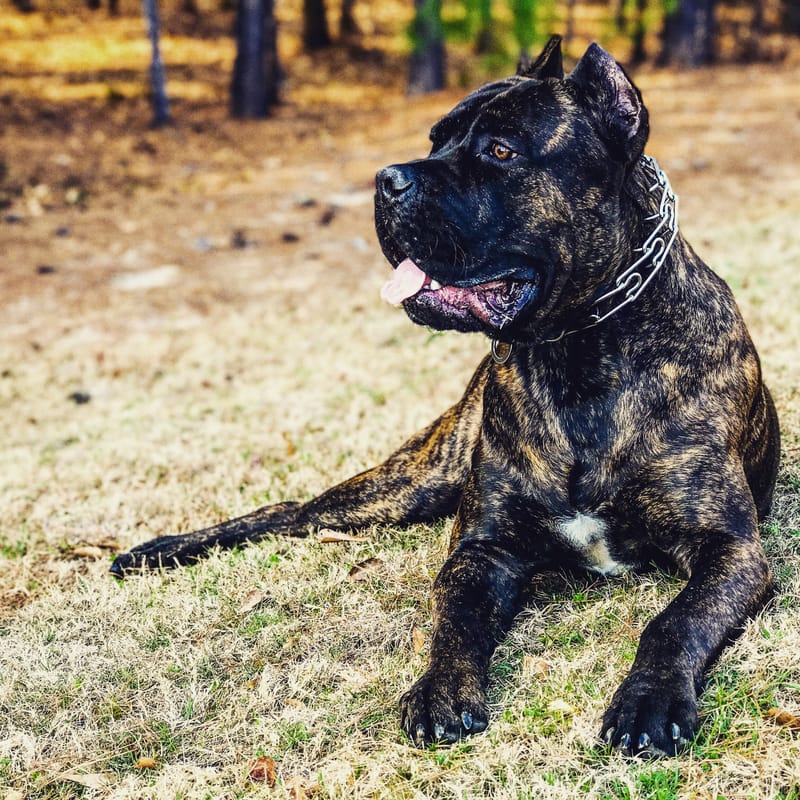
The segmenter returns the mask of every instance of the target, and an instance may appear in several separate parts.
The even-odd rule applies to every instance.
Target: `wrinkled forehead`
[[[467,96],[431,128],[430,138],[435,148],[448,141],[462,139],[480,119],[501,121],[510,108],[519,107],[522,103],[529,104],[537,97],[553,99],[553,92],[541,89],[553,82],[518,76],[513,76],[503,80],[487,84]]]

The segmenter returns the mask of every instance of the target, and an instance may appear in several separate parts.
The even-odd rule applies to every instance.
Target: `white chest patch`
[[[559,518],[556,523],[557,530],[567,545],[577,550],[586,561],[589,568],[604,575],[617,575],[627,570],[628,566],[615,560],[609,552],[605,536],[608,527],[603,520],[595,516],[578,512],[575,516]]]

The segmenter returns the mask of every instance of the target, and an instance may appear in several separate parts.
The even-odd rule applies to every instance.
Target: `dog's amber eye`
[[[508,147],[499,142],[493,142],[490,147],[490,152],[493,157],[501,161],[507,161],[515,158],[517,154]]]

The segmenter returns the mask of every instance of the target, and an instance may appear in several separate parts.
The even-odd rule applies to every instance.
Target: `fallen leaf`
[[[784,709],[775,707],[768,710],[765,714],[766,717],[774,721],[777,725],[795,730],[800,730],[800,717]]]
[[[297,450],[296,446],[287,432],[282,432],[282,436],[284,440],[286,448],[286,456],[293,456],[296,454]]]
[[[157,763],[156,759],[152,757],[142,756],[137,761],[134,768],[141,769],[153,769],[156,767]]]
[[[109,775],[102,773],[81,773],[74,771],[68,771],[58,775],[58,779],[62,781],[67,781],[91,789],[101,790],[109,788],[111,781]]]
[[[91,547],[120,552],[121,546],[115,537],[99,532],[96,534],[85,534],[75,541],[69,543],[73,549],[83,547]]]
[[[323,543],[352,542],[363,542],[368,541],[368,537],[351,535],[345,532],[336,531],[331,529],[321,529],[318,533],[318,542]]]
[[[278,671],[271,664],[265,664],[257,681],[257,691],[259,696],[265,701],[269,703],[277,702],[276,687],[279,685],[280,679]]]
[[[277,779],[277,770],[275,761],[271,758],[262,756],[255,759],[250,762],[248,772],[248,776],[252,782],[257,782],[264,783],[270,788],[274,787]]]
[[[289,790],[289,795],[292,800],[309,800],[318,792],[318,786],[314,785],[309,786],[305,786],[302,779],[298,776],[292,776],[284,783]]]
[[[256,589],[252,589],[245,597],[240,604],[238,611],[239,614],[247,613],[257,607],[264,599],[266,595],[263,591]]]
[[[424,648],[427,640],[427,635],[424,630],[415,625],[412,628],[411,635],[412,647],[415,654],[420,655]]]
[[[576,711],[572,706],[562,699],[556,699],[548,703],[547,710],[552,713],[557,713],[566,716],[572,716]]]
[[[116,552],[121,551],[122,547],[115,537],[109,536],[105,536],[93,541],[93,544],[98,547]]]
[[[523,657],[522,668],[523,675],[535,677],[539,679],[543,679],[547,677],[552,669],[550,664],[544,660],[531,655],[526,655]]]
[[[83,557],[87,558],[100,559],[105,557],[105,553],[100,547],[89,545],[79,545],[71,549],[70,554],[76,557]]]
[[[341,679],[346,686],[351,689],[361,689],[369,683],[371,675],[355,668],[349,666],[349,668],[340,672]]]
[[[363,581],[380,574],[385,571],[385,562],[378,558],[372,557],[353,566],[349,572],[349,579],[353,581]]]

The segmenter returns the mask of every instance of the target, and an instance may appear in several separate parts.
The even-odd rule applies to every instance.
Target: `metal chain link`
[[[584,326],[569,331],[565,330],[558,336],[552,339],[545,339],[546,342],[558,342],[566,336],[592,328],[606,320],[625,306],[635,301],[650,283],[666,261],[678,233],[678,199],[672,188],[666,175],[652,156],[643,155],[639,163],[647,172],[652,174],[654,182],[648,189],[648,193],[653,194],[661,190],[658,211],[645,219],[645,222],[658,220],[658,223],[642,245],[633,251],[642,253],[640,257],[617,277],[614,287],[596,300],[595,311],[591,314],[592,322]],[[624,292],[623,299],[607,311],[602,313],[600,306],[605,302]],[[645,269],[649,269],[649,274],[643,275]]]
[[[633,252],[640,252],[642,256],[617,277],[615,287],[596,300],[596,311],[592,314],[593,322],[587,327],[591,327],[605,320],[628,304],[635,301],[653,279],[665,262],[678,233],[678,199],[673,190],[666,175],[660,168],[655,159],[649,156],[642,156],[641,165],[653,175],[655,181],[647,191],[652,194],[661,190],[658,212],[646,218],[645,222],[658,220],[658,223],[640,248]],[[600,312],[600,305],[606,301],[624,291],[624,299],[604,314]],[[650,269],[649,275],[643,276],[644,269]]]
[[[544,341],[556,342],[572,334],[592,328],[606,320],[625,306],[635,301],[652,281],[667,259],[678,232],[678,199],[672,188],[666,175],[652,156],[643,155],[639,163],[653,178],[653,183],[648,189],[649,195],[661,191],[657,212],[646,218],[644,222],[659,221],[642,245],[633,252],[641,253],[640,257],[617,277],[614,287],[596,300],[595,310],[591,315],[592,320],[589,324],[569,331],[565,330],[558,336]],[[500,358],[493,341],[492,354],[496,363],[502,364],[509,360],[511,348]],[[624,298],[604,313],[601,309],[601,305],[621,294]]]

